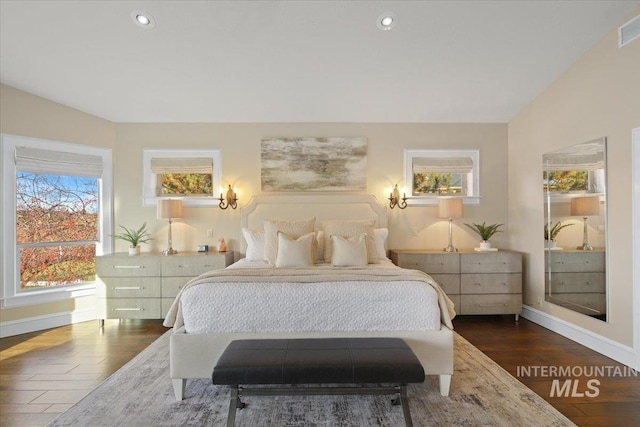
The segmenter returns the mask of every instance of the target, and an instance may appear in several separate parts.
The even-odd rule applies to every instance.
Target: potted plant
[[[466,226],[479,235],[481,239],[480,246],[480,250],[486,250],[491,249],[491,245],[489,240],[494,234],[498,232],[502,232],[503,231],[498,229],[504,224],[494,224],[488,225],[484,222],[481,224],[475,224],[477,223],[469,224],[465,223]]]
[[[117,235],[112,235],[114,238],[128,242],[130,243],[129,250],[129,255],[138,255],[140,252],[140,244],[146,243],[152,239],[148,230],[146,222],[138,229],[129,229],[121,225],[118,226],[123,229],[123,232]]]
[[[549,230],[549,223],[545,222],[544,226],[544,230],[545,248],[552,249],[556,247],[556,238],[559,232],[564,228],[573,225],[573,223],[569,223],[563,224],[559,221]]]

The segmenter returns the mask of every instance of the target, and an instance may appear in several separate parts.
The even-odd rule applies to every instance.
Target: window
[[[150,206],[156,204],[158,199],[165,197],[182,197],[184,205],[206,205],[217,204],[216,189],[220,186],[221,178],[220,150],[144,150],[143,156],[144,182],[143,196],[145,206]]]
[[[464,197],[464,204],[479,204],[479,150],[405,150],[405,183],[410,195],[409,204],[436,204],[438,196],[457,196]]]
[[[3,170],[2,174],[3,210],[3,306],[7,307],[51,301],[95,293],[95,255],[111,251],[111,239],[105,238],[111,230],[111,176],[112,162],[111,150],[72,144],[7,135],[2,135]]]

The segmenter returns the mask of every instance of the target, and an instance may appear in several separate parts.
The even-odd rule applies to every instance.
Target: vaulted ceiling
[[[6,84],[116,122],[507,122],[635,8],[639,1],[202,1],[0,1],[0,80]],[[136,24],[132,16],[136,9],[149,13],[155,26],[148,30]],[[381,31],[376,20],[385,13],[392,13],[396,20],[391,30]]]

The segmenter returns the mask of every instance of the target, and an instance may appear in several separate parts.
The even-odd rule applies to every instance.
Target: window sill
[[[41,290],[26,292],[4,298],[1,304],[1,308],[9,308],[42,304],[58,301],[70,300],[80,297],[91,296],[96,294],[96,286],[93,282],[89,284],[85,284],[54,289]]]
[[[439,197],[423,197],[416,196],[412,197],[407,197],[407,206],[437,206]],[[463,205],[479,205],[481,197],[479,196],[463,196],[458,198],[463,199]],[[449,197],[444,195],[440,197]],[[450,196],[453,197],[459,197],[457,196]]]

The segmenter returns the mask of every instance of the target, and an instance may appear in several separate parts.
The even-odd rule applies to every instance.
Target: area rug
[[[83,399],[53,421],[49,426],[226,426],[229,397],[229,389],[225,386],[215,386],[207,379],[188,380],[183,401],[176,401],[169,375],[169,331],[143,351]],[[409,386],[410,408],[415,426],[573,426],[574,424],[463,338],[455,334],[455,369],[449,397],[442,397],[439,393],[437,377],[429,377],[425,383]],[[404,426],[401,407],[390,405],[390,396],[305,396],[259,397],[250,396],[244,399],[248,407],[237,412],[236,426],[288,426]]]

